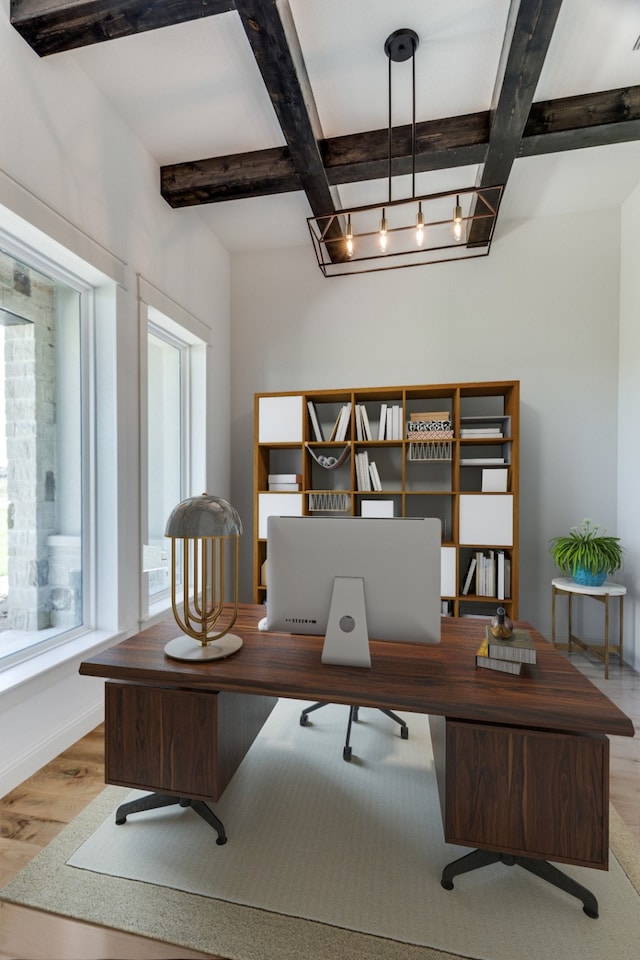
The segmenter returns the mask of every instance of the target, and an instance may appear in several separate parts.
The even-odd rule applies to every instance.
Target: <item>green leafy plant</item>
[[[610,575],[621,568],[623,560],[623,548],[618,537],[608,536],[604,530],[600,534],[601,527],[588,519],[584,519],[580,527],[572,527],[569,535],[556,537],[551,540],[550,551],[558,568],[574,577],[577,570],[581,568],[593,574],[603,571]]]

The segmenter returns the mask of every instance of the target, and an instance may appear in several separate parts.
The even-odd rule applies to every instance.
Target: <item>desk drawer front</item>
[[[106,782],[200,799],[217,799],[218,792],[216,754],[217,732],[217,694],[156,688],[127,684],[107,683],[105,689],[105,728],[107,732],[105,747],[105,778]]]
[[[446,796],[445,835],[448,842],[606,869],[608,861],[608,814],[609,742],[605,736],[586,736],[477,724],[448,720],[446,740]]]

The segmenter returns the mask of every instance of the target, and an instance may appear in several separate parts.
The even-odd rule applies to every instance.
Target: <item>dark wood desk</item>
[[[443,886],[451,888],[453,876],[497,859],[525,866],[581,899],[589,916],[598,916],[594,897],[546,861],[608,869],[609,735],[634,736],[633,722],[535,631],[539,662],[518,677],[475,668],[475,653],[484,630],[483,622],[443,618],[441,644],[432,646],[371,642],[371,670],[321,664],[322,639],[259,632],[256,626],[264,608],[242,604],[234,631],[245,639],[241,651],[227,660],[198,664],[183,663],[165,658],[163,644],[177,634],[174,620],[167,620],[81,663],[80,674],[106,677],[106,781],[174,796],[217,801],[279,697],[344,703],[430,714],[446,841],[479,849],[444,869]]]

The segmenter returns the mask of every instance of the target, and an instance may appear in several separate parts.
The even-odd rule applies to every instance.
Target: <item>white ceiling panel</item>
[[[490,109],[511,0],[295,0],[289,2],[325,138],[387,127],[387,62],[383,42],[394,29],[412,28],[421,40],[416,57],[416,113],[418,121],[451,117]],[[235,11],[86,47],[59,56],[74,58],[160,165],[282,146],[284,139],[241,22]],[[632,49],[640,34],[640,0],[564,0],[535,97],[536,101],[640,84],[640,52]],[[499,219],[521,218],[619,205],[640,180],[640,148],[636,142],[515,160],[505,193]],[[302,192],[201,206],[200,213],[231,252],[309,243],[306,218],[311,212]],[[417,175],[417,195],[472,186],[482,171],[475,166]],[[410,62],[393,65],[393,122],[408,123],[411,117]],[[342,207],[381,202],[388,196],[386,180],[341,185],[337,192]],[[410,179],[393,181],[393,199],[411,195]]]

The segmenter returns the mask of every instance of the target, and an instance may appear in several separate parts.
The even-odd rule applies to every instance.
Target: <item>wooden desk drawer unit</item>
[[[219,799],[274,706],[278,698],[225,692],[184,690],[127,683],[106,683],[105,688],[105,781],[110,783],[197,799],[215,801]]]
[[[446,771],[445,838],[448,842],[506,853],[608,869],[609,742],[607,736],[570,734],[446,720]]]

